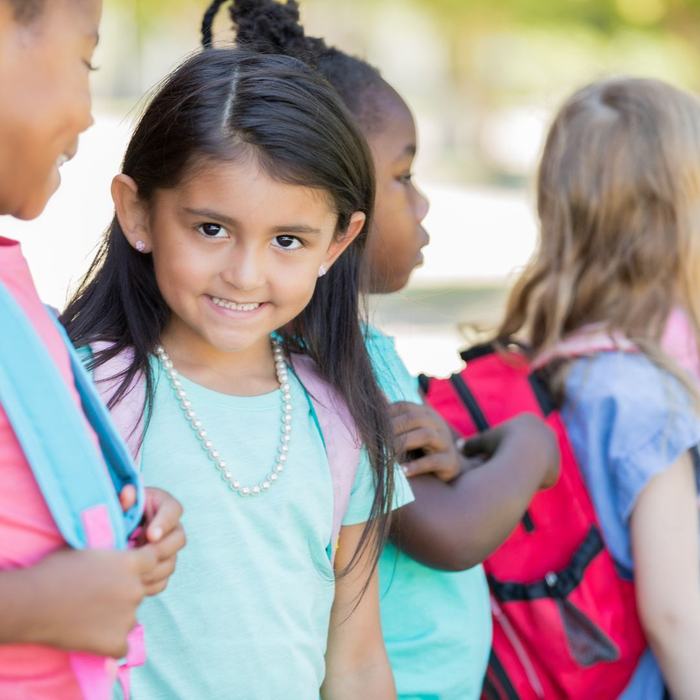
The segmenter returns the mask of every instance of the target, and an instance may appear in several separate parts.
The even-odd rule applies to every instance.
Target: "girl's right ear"
[[[121,230],[131,246],[142,253],[150,253],[152,249],[152,243],[148,223],[148,215],[147,208],[138,196],[138,187],[136,183],[129,175],[119,174],[112,180],[111,192],[115,207],[116,214]]]

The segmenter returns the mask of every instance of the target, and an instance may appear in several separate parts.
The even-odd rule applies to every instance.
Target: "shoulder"
[[[365,341],[369,356],[373,366],[378,384],[391,402],[406,401],[417,403],[423,403],[418,390],[418,383],[405,366],[396,349],[394,339],[370,325],[366,330]]]
[[[651,428],[658,423],[667,423],[672,416],[694,423],[698,422],[688,391],[674,375],[658,366],[644,355],[616,352],[606,352],[591,358],[578,360],[574,363],[566,382],[566,396],[569,409],[587,412],[607,413],[610,418],[631,422]]]
[[[643,355],[620,353],[602,353],[594,358],[580,360],[575,363],[566,381],[566,400],[562,414],[573,446],[584,470],[608,474],[618,494],[623,516],[628,517],[638,494],[651,478],[673,464],[684,452],[697,446],[700,441],[700,419],[693,408],[689,394],[678,379]]]

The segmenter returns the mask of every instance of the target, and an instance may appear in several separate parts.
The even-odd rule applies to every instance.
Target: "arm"
[[[671,694],[677,700],[689,700],[697,698],[700,685],[700,666],[697,660],[697,651],[700,647],[700,592],[698,522],[694,468],[689,454],[685,453],[672,467],[652,480],[640,495],[630,518],[630,528],[635,569],[635,584],[638,612],[649,643],[659,664]]]
[[[470,454],[485,453],[489,459],[481,466],[461,473],[451,481],[442,481],[431,473],[410,478],[416,501],[400,509],[392,534],[395,543],[409,556],[430,567],[451,571],[465,570],[481,562],[504,542],[523,516],[532,498],[538,489],[552,486],[558,477],[559,453],[556,439],[550,429],[534,415],[524,414],[466,443],[465,447]]]
[[[331,615],[328,645],[326,656],[326,675],[321,691],[322,700],[390,700],[396,697],[393,677],[384,645],[380,622],[378,573],[375,567],[365,593],[362,592],[372,567],[374,551],[370,544],[347,575],[337,580],[335,598]],[[349,563],[357,547],[365,524],[342,527],[335,563],[336,571],[342,571]]]
[[[126,637],[136,624],[136,610],[147,589],[142,579],[154,571],[159,561],[152,544],[129,551],[74,550],[63,549],[53,553],[30,568],[0,571],[0,644],[30,643],[50,646],[68,651],[84,651],[121,658],[127,651]]]

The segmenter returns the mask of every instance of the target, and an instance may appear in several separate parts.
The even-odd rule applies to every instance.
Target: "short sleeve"
[[[365,522],[369,519],[374,498],[375,488],[373,471],[366,450],[362,449],[357,473],[352,488],[348,508],[342,522],[343,526],[353,525]],[[413,494],[405,476],[399,467],[395,466],[394,473],[395,485],[394,497],[392,503],[392,511],[397,509],[415,500]]]
[[[562,414],[572,446],[595,506],[609,545],[616,559],[630,568],[628,521],[640,495],[653,478],[667,469],[685,452],[694,448],[700,443],[700,420],[693,409],[689,395],[676,377],[658,367],[645,356],[620,353],[604,353],[591,360],[580,360],[574,366],[567,380],[566,389],[567,400]]]
[[[367,330],[366,345],[375,373],[376,378],[379,385],[391,403],[406,401],[419,404],[423,402],[419,392],[418,380],[410,374],[397,353],[393,339],[370,326]]]

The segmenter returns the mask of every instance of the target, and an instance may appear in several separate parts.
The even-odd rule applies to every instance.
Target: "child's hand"
[[[442,418],[430,406],[405,402],[397,402],[391,406],[393,425],[398,444],[398,449],[401,454],[416,450],[424,454],[415,459],[408,461],[403,465],[404,473],[410,477],[422,474],[433,473],[442,481],[449,482],[471,466],[468,459],[459,453],[455,446],[451,430]]]
[[[147,487],[144,520],[144,535],[138,542],[138,546],[148,542],[153,544],[158,558],[158,566],[143,579],[147,587],[146,595],[156,595],[164,590],[170,576],[174,572],[177,552],[186,545],[186,538],[180,520],[183,510],[181,504],[167,492],[157,488]],[[124,512],[136,503],[136,488],[129,484],[118,494]]]
[[[33,567],[16,573],[28,577],[25,588],[34,601],[34,619],[28,620],[26,626],[26,641],[72,651],[83,651],[120,658],[127,653],[127,636],[136,624],[136,609],[147,592],[144,580],[158,568],[158,555],[154,544],[127,551],[84,550],[62,549],[50,555]]]
[[[158,564],[154,570],[146,575],[143,580],[146,585],[146,596],[156,595],[164,590],[170,577],[175,569],[177,553],[186,545],[186,537],[180,521],[183,511],[181,504],[167,492],[157,488],[147,487],[146,492],[145,519],[144,523],[146,540],[155,551],[158,558]]]
[[[460,438],[457,442],[457,448],[468,458],[481,457],[488,460],[507,445],[511,445],[518,454],[528,454],[528,462],[535,463],[541,466],[543,475],[539,488],[545,489],[554,485],[558,480],[560,468],[560,455],[555,435],[542,420],[532,414],[524,413],[489,430],[468,439]]]

